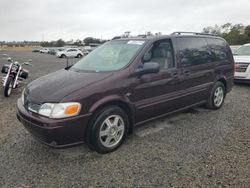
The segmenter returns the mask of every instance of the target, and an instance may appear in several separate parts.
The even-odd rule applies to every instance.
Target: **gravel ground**
[[[212,111],[198,108],[156,121],[151,122],[137,129],[117,151],[106,155],[101,155],[89,150],[86,145],[65,149],[53,149],[43,145],[32,138],[18,121],[15,114],[15,106],[17,98],[21,96],[21,88],[14,92],[11,97],[7,99],[3,97],[3,88],[0,89],[0,187],[98,187],[152,187],[156,186],[165,187],[250,187],[250,85],[236,85],[226,99],[223,107],[217,111]],[[49,55],[25,52],[12,53],[10,55],[19,60],[33,59],[34,67],[29,67],[31,74],[29,81],[64,67],[65,61]],[[5,62],[0,58],[0,66]]]

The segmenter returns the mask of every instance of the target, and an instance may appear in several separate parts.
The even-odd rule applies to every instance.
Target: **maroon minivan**
[[[17,103],[17,117],[31,134],[40,141],[50,146],[57,147],[69,146],[85,142],[100,153],[108,153],[118,148],[135,126],[157,118],[204,104],[209,108],[215,110],[221,107],[227,93],[231,90],[234,76],[234,62],[232,52],[224,39],[215,36],[196,33],[187,33],[179,32],[166,36],[160,36],[149,38],[129,38],[113,40],[102,45],[74,65],[35,80],[26,87]]]

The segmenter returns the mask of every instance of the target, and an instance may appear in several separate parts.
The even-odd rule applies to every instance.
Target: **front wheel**
[[[219,81],[215,83],[213,87],[209,98],[207,102],[207,107],[210,109],[215,110],[219,109],[223,105],[226,94],[226,90],[224,84],[221,82]]]
[[[102,154],[111,152],[115,150],[122,144],[126,137],[128,133],[129,121],[127,114],[119,107],[115,106],[110,106],[100,111],[102,112],[98,114],[91,131],[90,142],[91,146],[99,153],[103,153]]]
[[[13,77],[9,77],[7,80],[6,84],[4,88],[4,95],[5,97],[9,97],[12,91],[14,83],[14,78]]]

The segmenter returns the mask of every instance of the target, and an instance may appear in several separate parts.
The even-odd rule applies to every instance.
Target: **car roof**
[[[80,50],[77,48],[65,48],[65,50],[74,49]]]
[[[215,35],[203,34],[192,34],[194,35],[190,34],[172,34],[168,35],[152,36],[147,37],[143,38],[145,37],[133,37],[127,38],[113,39],[116,40],[125,41],[134,40],[138,40],[151,41],[155,41],[167,38],[171,38],[186,37],[194,37],[201,38],[199,37],[205,38],[203,37],[210,38],[215,38],[224,40],[224,39],[220,37]]]
[[[247,43],[242,46],[250,46],[250,43]]]

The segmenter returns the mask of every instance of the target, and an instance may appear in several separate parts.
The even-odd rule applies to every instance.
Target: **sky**
[[[21,41],[25,40],[48,41],[60,39],[69,40],[83,39],[87,37],[93,37],[105,39],[109,39],[122,34],[126,31],[131,31],[131,35],[143,34],[149,30],[153,33],[160,32],[163,34],[169,34],[175,31],[191,31],[200,32],[205,26],[212,26],[216,24],[224,24],[229,22],[235,24],[241,23],[245,25],[250,25],[250,1],[248,0],[160,0],[68,0],[0,0],[0,41]]]

